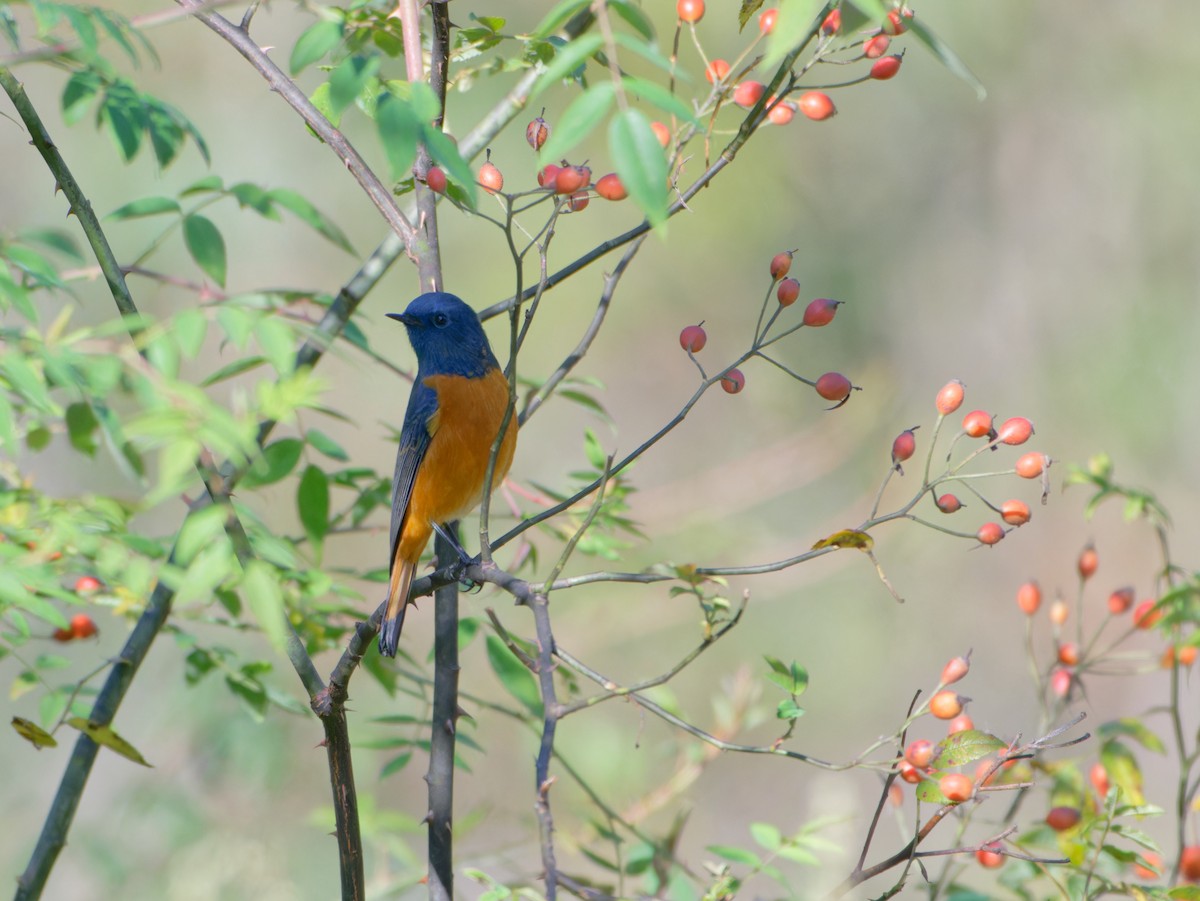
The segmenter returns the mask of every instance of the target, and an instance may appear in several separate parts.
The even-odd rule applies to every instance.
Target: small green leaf
[[[133,159],[139,150],[146,125],[146,111],[139,94],[127,82],[118,82],[110,87],[102,100],[99,112],[100,120],[108,126],[111,135],[123,158],[127,162]]]
[[[323,214],[308,200],[296,192],[288,189],[273,189],[268,195],[270,200],[288,210],[332,243],[352,254],[355,252],[344,232],[331,220]]]
[[[349,457],[346,451],[331,438],[319,430],[312,428],[306,434],[306,439],[309,444],[321,453],[333,459],[341,461],[348,461]]]
[[[469,203],[473,208],[477,202],[477,188],[474,175],[455,144],[442,132],[432,126],[422,126],[422,140],[432,158],[446,169],[450,177],[466,194]]]
[[[536,98],[543,92],[582,67],[603,45],[602,36],[595,34],[586,34],[571,41],[557,51],[554,58],[536,83],[531,96],[531,100]]]
[[[284,438],[266,445],[261,455],[247,471],[240,483],[243,488],[252,488],[274,483],[282,479],[292,472],[299,460],[305,443],[295,438]]]
[[[782,833],[776,826],[766,823],[756,822],[749,825],[750,834],[760,846],[769,851],[777,851],[783,843]]]
[[[775,27],[768,37],[764,59],[762,64],[768,70],[772,69],[799,45],[803,41],[811,38],[819,30],[820,22],[818,18],[824,16],[824,4],[819,0],[784,0],[779,4]]]
[[[627,92],[645,99],[659,108],[685,122],[695,123],[696,119],[691,108],[677,96],[665,87],[655,82],[645,79],[629,76],[622,76],[622,84]]]
[[[791,721],[797,719],[805,713],[805,710],[797,705],[791,697],[781,700],[777,706],[776,715],[777,718],[785,721]]]
[[[323,19],[316,22],[302,33],[294,45],[289,61],[289,68],[292,76],[299,74],[303,69],[321,59],[338,45],[342,38],[343,28],[341,20]]]
[[[1149,750],[1162,754],[1166,754],[1166,748],[1161,739],[1138,719],[1132,717],[1128,717],[1104,723],[1097,730],[1097,737],[1103,741],[1119,736],[1125,736],[1133,739]]]
[[[645,114],[633,107],[618,112],[610,122],[608,140],[609,150],[619,176],[632,198],[646,215],[651,225],[657,227],[667,220],[667,187],[668,170],[666,157]]]
[[[69,405],[66,411],[65,420],[71,445],[89,456],[94,456],[97,446],[95,435],[99,423],[90,405],[84,402],[76,402]]]
[[[257,343],[265,356],[280,375],[288,375],[295,369],[295,340],[292,328],[277,316],[269,315],[260,318],[254,327],[254,335]]]
[[[184,129],[168,107],[143,95],[147,116],[147,131],[156,160],[161,168],[166,168],[177,156],[186,136]]]
[[[649,42],[654,41],[655,35],[652,23],[640,6],[625,0],[610,0],[608,7],[614,11]]]
[[[201,310],[194,308],[189,308],[181,311],[173,317],[171,330],[183,354],[190,359],[197,356],[202,346],[208,327],[208,317]]]
[[[64,88],[61,102],[63,119],[69,125],[73,125],[81,120],[91,102],[99,90],[101,83],[98,77],[92,70],[84,69],[73,74],[68,80]]]
[[[791,695],[796,696],[805,692],[810,678],[805,668],[794,662],[790,664],[785,664],[779,659],[769,656],[763,657],[773,671],[767,674],[767,679],[780,687]]]
[[[281,654],[286,654],[287,634],[286,610],[277,571],[260,560],[252,559],[248,563],[239,587],[239,594],[255,617],[274,648]]]
[[[111,726],[88,721],[81,717],[73,716],[66,720],[67,724],[84,733],[95,742],[134,762],[147,767],[152,767],[134,746],[121,737]]]
[[[346,58],[331,72],[329,80],[329,104],[334,113],[339,116],[359,97],[380,67],[380,58],[376,56],[367,57],[355,55]]]
[[[399,180],[409,177],[416,158],[417,143],[421,130],[421,125],[409,104],[389,92],[380,95],[377,102],[375,119],[380,138],[387,156],[393,178]]]
[[[975,91],[977,99],[981,101],[986,99],[987,91],[981,81],[970,70],[957,54],[926,26],[923,20],[914,17],[907,21],[910,30],[943,64],[950,72],[965,82]]]
[[[163,196],[150,196],[133,201],[122,206],[107,215],[105,220],[122,220],[171,213],[177,213],[181,212],[180,204],[172,198]]]
[[[761,866],[761,858],[752,851],[732,846],[722,845],[710,845],[705,849],[710,853],[734,863],[744,864],[753,867]]]
[[[266,358],[259,356],[251,356],[237,359],[211,374],[201,382],[201,386],[206,387],[240,374],[267,363]]]
[[[319,551],[329,527],[329,515],[330,499],[328,478],[325,472],[314,464],[305,468],[297,489],[297,505],[300,518],[306,533],[314,545]]]
[[[19,234],[20,239],[28,243],[37,243],[55,250],[77,262],[83,263],[84,259],[74,238],[65,231],[58,229],[22,229]]]
[[[224,287],[226,280],[226,248],[222,235],[213,222],[206,217],[193,213],[183,218],[184,241],[190,254],[199,267],[220,286]]]
[[[565,23],[578,13],[586,9],[590,4],[590,0],[560,0],[560,2],[547,13],[532,34],[533,38],[543,40],[561,29]]]
[[[540,159],[543,164],[565,157],[570,150],[585,139],[609,112],[615,101],[615,86],[611,80],[605,80],[584,91],[557,118],[550,136],[541,150]]]
[[[489,633],[486,637],[486,646],[489,662],[504,688],[532,714],[538,717],[542,717],[542,702],[537,680],[500,638]]]
[[[961,766],[983,758],[1007,747],[1005,742],[993,735],[978,730],[970,729],[953,733],[938,743],[934,750],[934,758],[931,765],[934,770],[940,770]]]

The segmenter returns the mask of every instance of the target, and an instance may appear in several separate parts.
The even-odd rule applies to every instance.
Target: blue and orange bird
[[[403,313],[387,315],[404,324],[419,365],[403,422],[394,474],[390,536],[390,574],[386,610],[379,637],[379,652],[388,657],[395,656],[412,582],[419,560],[434,530],[453,535],[444,526],[469,514],[481,502],[490,454],[508,405],[510,389],[474,310],[452,293],[434,292],[418,296]],[[498,486],[508,472],[515,450],[517,426],[515,416],[510,419],[496,458],[492,486]]]

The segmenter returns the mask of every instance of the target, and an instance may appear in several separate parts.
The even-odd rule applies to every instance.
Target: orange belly
[[[427,377],[424,382],[438,394],[438,411],[429,423],[431,440],[414,481],[402,529],[398,559],[414,562],[418,560],[432,532],[432,524],[462,519],[481,502],[491,448],[507,408],[508,385],[501,370],[497,369],[478,379],[439,375]],[[510,421],[496,459],[492,488],[498,486],[509,470],[515,449],[517,427],[515,414]]]

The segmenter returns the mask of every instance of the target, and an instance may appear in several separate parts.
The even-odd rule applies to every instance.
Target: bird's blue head
[[[412,301],[403,313],[388,313],[388,317],[403,322],[417,357],[420,376],[447,374],[477,379],[499,366],[475,311],[455,295],[443,292],[433,292],[421,295]]]

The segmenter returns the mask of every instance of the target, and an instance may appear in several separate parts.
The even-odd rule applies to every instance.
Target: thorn
[[[544,799],[548,794],[549,790],[556,781],[556,776],[549,776],[539,787],[539,793]]]
[[[327,739],[323,739],[316,744],[313,748],[321,748],[325,747],[328,748],[329,744]]]
[[[454,717],[449,719],[444,722],[444,728],[449,735],[456,735],[456,730],[454,721]]]
[[[423,819],[421,820],[419,825],[426,825],[431,824],[434,820],[434,814],[432,810],[429,810]]]
[[[459,706],[456,706],[455,715],[455,719],[464,717],[473,722],[474,720],[473,716],[470,713]]]

